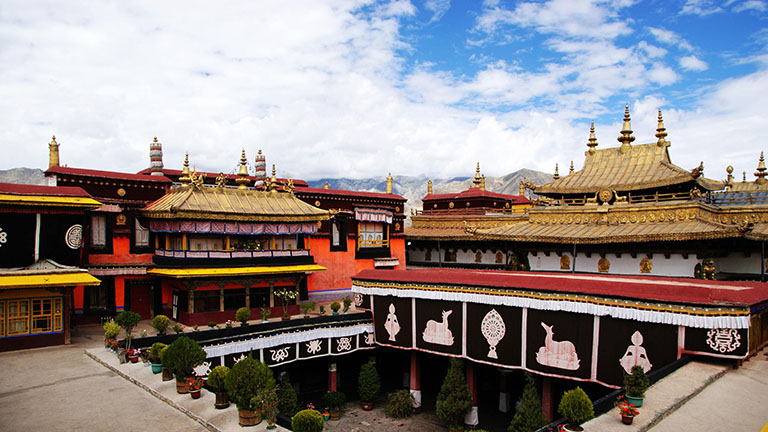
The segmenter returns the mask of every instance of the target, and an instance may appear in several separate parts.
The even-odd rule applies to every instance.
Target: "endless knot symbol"
[[[291,346],[285,346],[287,347],[280,348],[276,350],[270,350],[272,360],[279,363],[280,362],[284,360],[289,356],[288,351],[290,347]]]
[[[343,337],[338,339],[337,346],[337,351],[341,352],[342,351],[352,350],[351,349],[351,337]]]

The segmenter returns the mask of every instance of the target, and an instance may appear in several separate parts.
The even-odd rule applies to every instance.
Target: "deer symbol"
[[[442,322],[438,322],[434,320],[429,320],[423,333],[423,337],[424,341],[437,344],[451,346],[454,341],[452,334],[448,327],[448,316],[452,313],[452,309],[448,311],[442,311]]]
[[[538,350],[537,355],[537,362],[543,365],[564,369],[573,370],[578,369],[580,361],[573,343],[569,341],[554,341],[553,336],[553,326],[549,326],[542,322],[540,323],[546,332],[545,345]]]

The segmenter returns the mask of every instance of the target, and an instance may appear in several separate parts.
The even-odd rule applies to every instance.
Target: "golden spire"
[[[484,173],[481,177],[481,178],[480,187],[479,185],[480,190],[485,190],[485,178]]]
[[[179,178],[179,182],[180,182],[186,185],[186,184],[190,183],[191,180],[189,166],[189,160],[188,153],[186,153],[182,171],[181,170],[181,175]]]
[[[758,185],[762,185],[768,182],[765,178],[768,174],[766,171],[766,164],[765,166],[763,151],[761,153],[757,170],[754,175],[759,178],[754,182]]]
[[[656,131],[658,132],[654,135],[658,138],[657,145],[660,146],[669,146],[669,142],[666,141],[665,138],[668,135],[665,128],[663,122],[661,109],[658,112],[658,125]]]
[[[329,182],[327,181],[326,180],[323,186],[323,189],[329,189]]]
[[[268,186],[266,190],[269,190],[275,193],[277,192],[278,185],[277,181],[275,164],[272,165],[272,170],[271,177],[268,182],[264,182]]]
[[[595,147],[598,147],[598,143],[595,134],[594,121],[591,121],[590,133],[587,145],[589,148],[588,152],[592,155],[595,151]]]
[[[729,165],[726,169],[727,174],[727,178],[725,184],[726,188],[729,189],[732,187],[734,178],[732,174],[734,170],[733,166]]]
[[[743,176],[742,183],[746,183],[746,171],[743,171]]]
[[[520,181],[519,188],[519,194],[520,196],[524,196],[525,189],[524,184],[524,180],[526,179],[524,179]]]
[[[52,135],[52,140],[49,144],[49,168],[56,166],[60,166],[59,151],[59,143],[56,142],[56,137]]]
[[[621,131],[621,136],[618,137],[617,140],[622,143],[621,148],[622,155],[631,149],[631,144],[635,139],[635,137],[631,135],[633,131],[631,129],[629,109],[628,105],[625,106],[624,120],[623,127]]]
[[[393,192],[393,180],[391,174],[392,173],[388,173],[386,185],[386,193],[388,194],[392,194]]]
[[[243,190],[247,189],[248,185],[250,184],[250,180],[248,177],[247,160],[246,155],[244,147],[241,152],[240,166],[238,173],[238,177],[235,181],[238,185],[238,189]]]
[[[431,180],[432,179],[428,180],[427,187],[428,190],[427,193],[429,195],[433,194],[433,185]]]
[[[556,163],[555,171],[553,176],[554,180],[558,180],[560,178],[558,170],[558,164]]]
[[[473,187],[479,188],[481,179],[480,178],[480,167],[479,162],[478,160],[476,168],[476,172],[473,181]]]
[[[571,160],[570,165],[569,174],[573,174],[574,172],[574,167],[573,160]]]

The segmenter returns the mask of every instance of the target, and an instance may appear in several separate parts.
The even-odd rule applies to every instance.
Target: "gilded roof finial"
[[[153,138],[153,142],[156,142],[154,143],[158,142],[158,138],[156,136]]]
[[[250,180],[248,177],[247,161],[246,154],[243,147],[241,154],[240,165],[238,173],[238,178],[234,181],[239,185],[237,189],[243,190],[247,189],[248,185],[250,184]]]
[[[589,148],[588,152],[592,155],[595,151],[595,147],[598,147],[598,143],[595,134],[594,121],[591,121],[590,133],[587,145]]]
[[[524,178],[524,179],[520,181],[519,188],[519,194],[520,196],[524,196],[525,187],[524,185],[524,181],[528,180]]]
[[[758,185],[762,185],[768,182],[765,178],[768,174],[766,171],[766,164],[765,166],[763,151],[761,153],[757,170],[754,175],[759,178],[754,182]]]
[[[57,143],[55,135],[53,135],[52,140],[49,144],[49,168],[56,166],[60,166],[59,151],[59,143]]]
[[[327,181],[326,180],[323,186],[323,189],[329,189],[329,182]]]
[[[669,142],[666,141],[665,138],[668,135],[665,128],[663,122],[661,109],[658,112],[658,125],[656,131],[658,132],[654,135],[658,138],[657,145],[660,146],[669,146]]]
[[[479,185],[480,190],[485,190],[485,178],[484,173],[481,177],[481,178],[480,187]]]
[[[631,144],[635,139],[635,137],[631,135],[633,131],[631,129],[629,109],[629,105],[625,105],[624,121],[623,126],[621,132],[621,136],[618,137],[617,140],[622,143],[620,152],[623,154],[631,149]]]
[[[743,171],[743,176],[742,183],[746,183],[746,171]]]
[[[480,165],[478,160],[476,168],[476,172],[473,181],[473,187],[478,188],[480,187],[480,181],[481,183],[480,174]]]
[[[223,172],[220,172],[218,176],[216,177],[215,182],[217,188],[224,188],[226,185],[227,179]]]
[[[267,190],[269,190],[273,192],[277,192],[278,184],[276,175],[276,171],[275,164],[273,164],[272,167],[272,173],[268,183],[265,180],[265,182],[268,186]]]
[[[428,180],[427,187],[428,190],[427,193],[429,195],[433,194],[433,185],[431,180],[432,179]]]
[[[732,174],[734,170],[733,166],[729,165],[726,169],[727,174],[727,178],[725,182],[725,185],[726,189],[730,189],[732,187],[734,178]]]
[[[283,187],[283,191],[291,193],[294,191],[295,187],[293,182],[289,175],[286,175],[286,183]]]
[[[189,160],[188,153],[186,153],[184,162],[180,177],[179,178],[179,182],[180,182],[186,185],[186,184],[190,183],[191,180],[190,175],[189,164]]]
[[[574,172],[574,168],[573,159],[572,161],[571,159],[570,164],[569,174],[573,174]]]
[[[393,192],[393,180],[391,174],[392,173],[388,173],[386,185],[386,193],[388,194],[392,194]]]
[[[204,184],[205,174],[197,175],[196,168],[197,167],[193,165],[193,170],[191,174],[190,175],[190,182],[195,189],[200,189],[200,187]]]
[[[556,163],[555,171],[553,176],[554,180],[558,180],[560,178],[558,170],[558,164]]]

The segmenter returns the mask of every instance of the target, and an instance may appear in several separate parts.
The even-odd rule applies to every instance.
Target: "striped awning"
[[[388,210],[383,209],[361,208],[355,208],[355,216],[356,220],[360,221],[371,222],[380,222],[388,224],[392,223],[393,216],[393,212]]]

